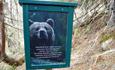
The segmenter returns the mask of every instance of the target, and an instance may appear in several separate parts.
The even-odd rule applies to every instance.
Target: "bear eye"
[[[46,30],[49,30],[47,29],[49,28],[45,27]]]
[[[38,29],[40,28],[36,28],[36,31],[40,30]]]

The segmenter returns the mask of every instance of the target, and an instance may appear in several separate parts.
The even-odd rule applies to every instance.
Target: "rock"
[[[107,24],[107,25],[111,27],[114,26],[115,26],[115,11],[114,13],[115,9],[115,0],[111,0],[110,4],[110,8],[111,14],[110,18]]]
[[[79,34],[74,33],[77,34],[73,36],[73,46],[74,46],[72,50],[71,66],[68,68],[65,69],[67,70],[112,70],[112,69],[114,70],[114,57],[115,53],[114,55],[115,49],[114,51],[115,47],[115,39],[114,37],[115,29],[114,27],[110,28],[108,26],[104,26],[106,27],[102,28],[96,32],[94,34],[93,30],[91,33],[85,33],[84,35],[84,30],[81,30],[81,32],[77,30],[77,33],[81,33]],[[105,36],[106,37],[107,35],[107,38],[103,40],[103,36]],[[101,42],[99,41],[104,40]],[[63,70],[64,70],[64,69],[60,69]],[[59,68],[58,70],[60,70]]]
[[[115,40],[113,40],[112,38],[108,40],[104,42],[103,42],[101,46],[103,51],[109,50],[110,49],[115,48]]]
[[[21,70],[19,69],[23,70],[26,70],[25,66],[25,62],[23,65],[17,67],[16,70]]]
[[[96,55],[97,56],[95,61],[93,65],[91,66],[90,70],[110,70],[115,69],[114,65],[115,63],[115,49],[114,49],[107,51],[103,53]]]

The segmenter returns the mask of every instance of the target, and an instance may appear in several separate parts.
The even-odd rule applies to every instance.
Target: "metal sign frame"
[[[73,16],[74,8],[78,5],[75,3],[69,3],[53,2],[35,1],[29,0],[31,1],[23,0],[24,1],[20,0],[20,4],[23,5],[23,12],[24,28],[24,34],[25,50],[25,54],[26,66],[26,70],[37,69],[42,69],[55,68],[59,68],[68,67],[70,66],[71,46],[72,46],[71,44],[72,40],[71,42],[72,38],[72,30],[73,20]],[[66,29],[67,27],[66,31],[66,35],[65,48],[65,59],[64,63],[60,64],[62,63],[58,64],[59,63],[55,64],[48,64],[44,65],[43,63],[43,65],[39,64],[36,64],[36,66],[32,66],[31,63],[31,59],[30,59],[31,57],[30,52],[31,54],[30,41],[30,31],[29,27],[30,25],[28,19],[29,21],[29,11],[35,11],[40,12],[38,11],[52,12],[63,13],[67,13],[67,18],[66,23],[67,21]],[[60,17],[59,19],[61,19]]]

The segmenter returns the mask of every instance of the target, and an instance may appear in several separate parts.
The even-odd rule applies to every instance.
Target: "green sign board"
[[[74,9],[76,6],[76,4],[75,3],[71,3],[53,2],[40,1],[34,0],[21,0],[19,1],[23,8],[23,12],[24,28],[24,32],[25,48],[25,52],[26,68],[27,70],[38,69],[57,68],[68,67],[70,66],[70,62],[71,46],[72,35],[72,31],[73,15]]]

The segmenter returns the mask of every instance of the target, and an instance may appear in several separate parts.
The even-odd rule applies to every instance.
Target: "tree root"
[[[9,56],[5,54],[3,57],[5,58],[2,60],[2,61],[12,66],[17,66],[15,67],[22,65],[24,62],[24,57],[23,57],[18,60],[14,59],[15,58],[10,58]]]

